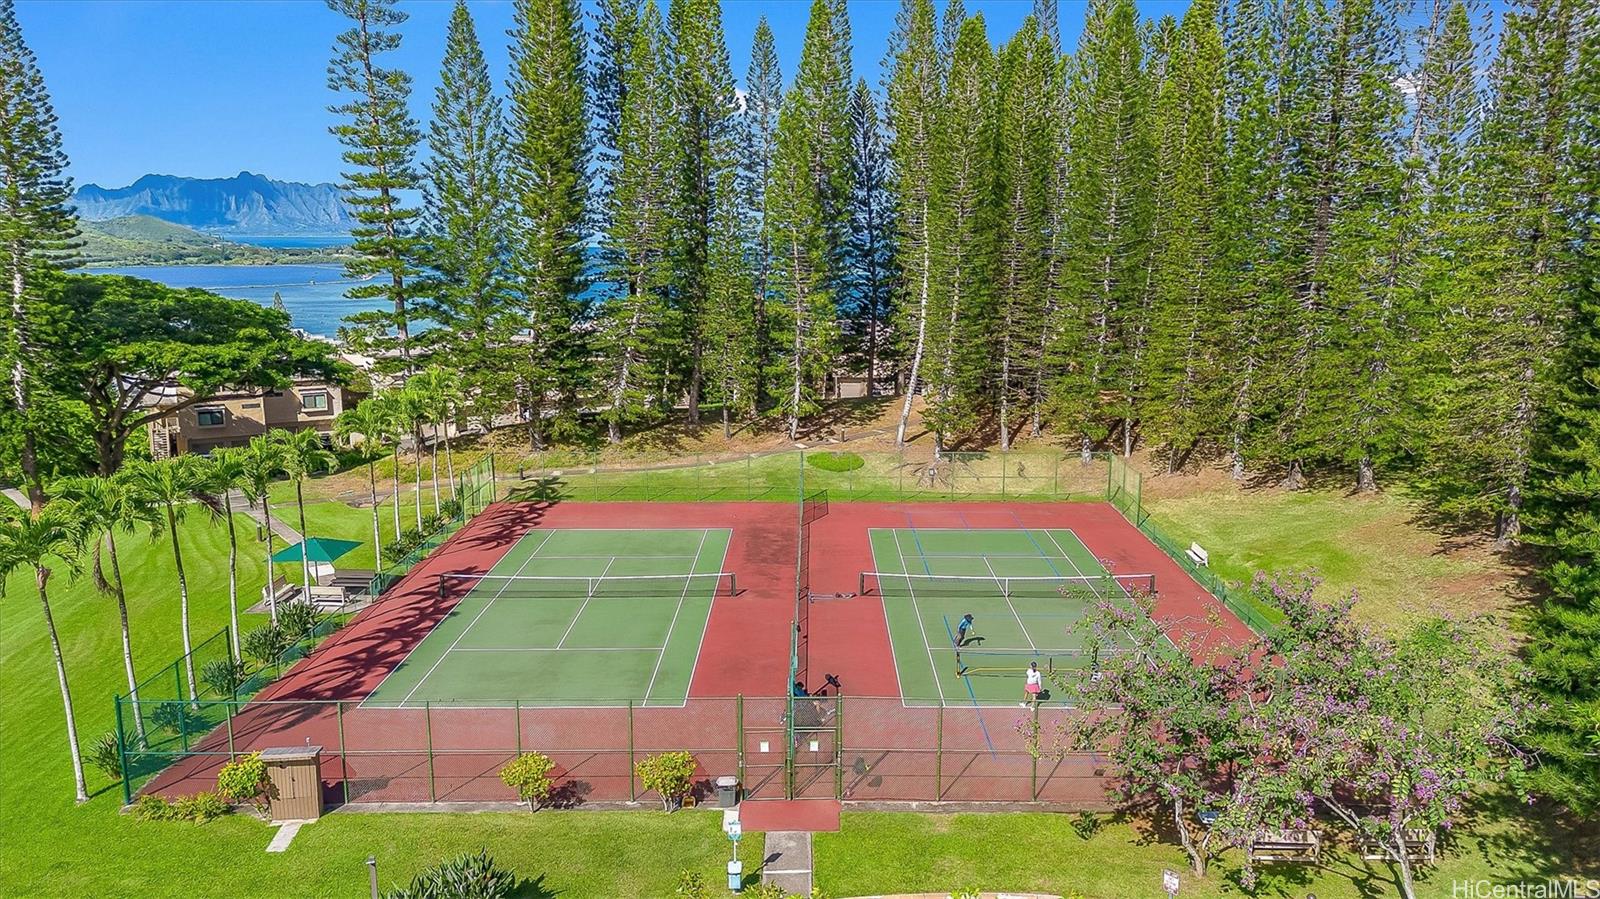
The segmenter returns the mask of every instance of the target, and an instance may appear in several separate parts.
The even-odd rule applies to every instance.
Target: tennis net
[[[864,571],[859,574],[859,592],[864,595],[869,593],[920,596],[982,597],[1002,596],[1007,598],[1069,596],[1110,597],[1154,594],[1156,590],[1155,574],[1132,574],[1073,576],[1047,576],[949,575]]]
[[[560,599],[607,597],[644,597],[679,598],[684,596],[733,595],[738,591],[733,572],[709,572],[678,575],[550,576],[530,575],[500,575],[445,572],[439,575],[438,587],[441,598],[470,595],[500,598]]]
[[[1121,650],[1104,649],[1096,650],[1056,650],[1045,651],[1017,650],[957,650],[954,654],[954,673],[959,676],[976,677],[988,676],[1013,677],[1024,673],[1032,663],[1037,663],[1040,670],[1046,673],[1097,671],[1104,661],[1122,654]]]

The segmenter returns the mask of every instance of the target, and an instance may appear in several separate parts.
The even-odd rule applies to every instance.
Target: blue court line
[[[1048,554],[1033,536],[1030,529],[1022,526],[1022,522],[1016,516],[1015,512],[1011,512],[1010,514],[1030,541],[1035,547],[1039,554],[1047,563],[1057,577],[1065,577]]]
[[[961,676],[968,690],[970,698],[974,707],[976,716],[992,758],[997,758],[997,754],[984,721],[981,707],[978,702],[969,676],[962,674]],[[953,647],[957,647],[956,637],[950,626],[947,615],[942,617]],[[959,647],[955,650],[959,655]],[[940,676],[935,671],[935,677]]]
[[[925,573],[932,574],[928,561],[912,518],[912,513],[907,512],[906,515],[909,528],[913,534],[914,541],[917,547],[920,560],[924,566]],[[903,563],[902,567],[906,567]]]

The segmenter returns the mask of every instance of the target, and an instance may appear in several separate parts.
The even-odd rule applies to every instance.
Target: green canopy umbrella
[[[304,542],[305,550],[305,560],[314,563],[330,563],[361,545],[360,542],[329,538],[310,538]],[[273,555],[272,560],[278,563],[302,563],[301,544],[294,544],[283,549]]]

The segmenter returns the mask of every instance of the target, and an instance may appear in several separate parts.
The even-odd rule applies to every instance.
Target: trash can
[[[272,821],[297,820],[317,820],[322,812],[322,786],[320,772],[321,746],[308,745],[301,747],[271,748],[260,750],[260,757],[265,763],[270,784],[268,795],[270,815]]]
[[[731,808],[738,804],[738,782],[735,776],[719,776],[715,782],[716,796],[719,808]]]

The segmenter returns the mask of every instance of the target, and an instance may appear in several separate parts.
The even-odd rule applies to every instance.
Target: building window
[[[329,396],[326,392],[301,393],[302,410],[310,412],[319,411],[327,411],[329,407]]]
[[[224,424],[225,414],[223,408],[201,408],[196,411],[198,427],[219,427]]]

